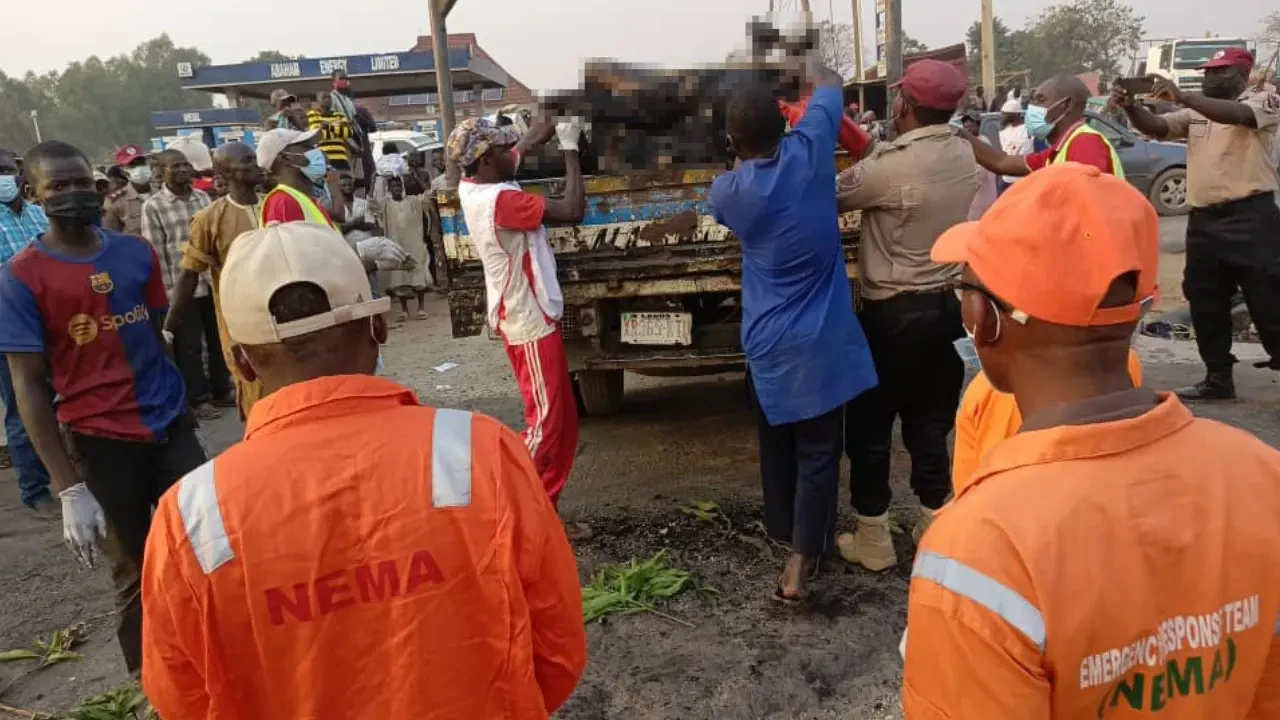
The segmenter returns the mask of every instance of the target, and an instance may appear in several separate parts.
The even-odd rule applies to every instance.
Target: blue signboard
[[[350,77],[431,72],[435,70],[434,54],[421,52],[397,52],[382,54],[288,60],[273,62],[197,67],[187,63],[179,63],[178,73],[184,87],[191,88],[285,82],[303,80],[328,79],[335,70],[344,70]],[[451,69],[467,69],[472,59],[469,48],[451,48],[448,53],[448,62]]]

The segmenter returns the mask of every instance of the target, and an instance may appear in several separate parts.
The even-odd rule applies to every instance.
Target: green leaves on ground
[[[644,562],[634,558],[626,565],[606,564],[596,570],[587,586],[583,588],[584,622],[589,623],[602,620],[610,614],[626,615],[647,611],[690,628],[694,625],[657,610],[657,605],[688,591],[715,593],[712,589],[698,585],[690,573],[666,565],[667,552],[663,549]]]
[[[12,649],[0,653],[0,662],[7,662],[25,660],[40,660],[39,667],[46,667],[66,660],[79,659],[81,654],[71,651],[73,647],[81,643],[84,639],[86,630],[82,624],[72,627],[55,631],[48,640],[40,638],[35,639],[31,648]]]
[[[154,720],[156,716],[154,710],[147,709],[145,716],[138,714],[146,705],[146,698],[142,690],[136,685],[125,685],[100,695],[83,700],[79,705],[65,716],[66,720]]]
[[[785,550],[787,546],[768,537],[762,523],[758,521],[752,523],[751,532],[741,532],[734,525],[732,521],[714,501],[694,499],[680,506],[679,511],[713,527],[724,534],[728,538],[755,548],[764,560],[773,560],[775,549]]]

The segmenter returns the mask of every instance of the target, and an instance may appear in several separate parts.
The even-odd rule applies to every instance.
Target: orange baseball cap
[[[1060,325],[1082,327],[1119,324],[1138,320],[1146,303],[1156,296],[1159,247],[1159,220],[1148,199],[1122,179],[1086,164],[1062,163],[1039,170],[1014,185],[978,221],[959,224],[942,235],[932,248],[933,261],[967,264],[992,294],[1013,306],[1014,314]],[[1135,302],[1121,307],[1099,308],[1115,279],[1128,272],[1139,273]]]

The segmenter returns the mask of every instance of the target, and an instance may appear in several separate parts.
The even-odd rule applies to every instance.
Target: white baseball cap
[[[257,148],[256,152],[258,165],[264,170],[270,171],[271,167],[278,156],[287,146],[310,140],[318,134],[319,130],[297,131],[297,130],[277,128],[267,132],[257,139]]]
[[[233,243],[220,277],[220,304],[228,335],[234,343],[246,345],[270,344],[390,311],[390,297],[374,299],[364,265],[342,235],[326,225],[299,221],[286,223],[271,223],[267,227],[243,233]],[[330,311],[283,323],[276,321],[269,308],[269,303],[276,290],[293,283],[309,283],[320,287],[329,299]]]

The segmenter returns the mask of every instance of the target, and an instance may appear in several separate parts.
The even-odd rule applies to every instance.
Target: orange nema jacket
[[[144,628],[144,690],[165,720],[232,718],[239,720],[376,718],[380,720],[545,719],[568,698],[584,670],[585,646],[580,587],[574,555],[520,436],[482,414],[420,406],[413,392],[384,378],[345,376],[313,380],[280,390],[254,405],[244,441],[185,477],[162,498],[147,545],[143,574]]]
[[[917,552],[910,585],[903,690],[905,720],[1137,720],[1273,720],[1280,717],[1280,461],[1280,454],[1245,431],[1194,417],[1176,398],[1166,394],[1152,410],[1137,418],[1020,432],[991,449],[958,497],[937,513]]]

